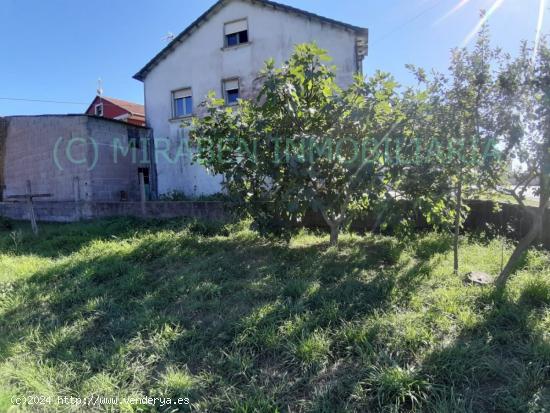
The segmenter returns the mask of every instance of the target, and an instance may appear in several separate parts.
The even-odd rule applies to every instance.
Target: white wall
[[[331,63],[337,66],[337,81],[343,87],[352,82],[356,70],[355,43],[355,33],[300,16],[243,1],[232,1],[204,23],[148,74],[144,82],[147,125],[153,129],[156,140],[170,138],[170,162],[161,153],[157,166],[159,195],[175,190],[184,192],[189,195],[210,194],[220,191],[221,177],[214,177],[201,166],[191,164],[189,158],[174,160],[182,131],[179,122],[171,120],[171,91],[192,86],[194,108],[204,100],[209,91],[213,90],[221,97],[222,78],[240,77],[241,97],[250,96],[253,90],[253,81],[267,59],[274,58],[278,66],[289,58],[295,44],[315,41],[320,47],[326,49],[333,59]],[[229,49],[222,50],[224,23],[248,17],[249,44]],[[164,141],[160,146],[165,147]]]

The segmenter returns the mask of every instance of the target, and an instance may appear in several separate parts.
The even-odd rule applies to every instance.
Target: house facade
[[[88,115],[103,117],[110,119],[122,121],[137,126],[146,126],[145,117],[145,111],[143,105],[115,98],[100,96],[96,96],[88,108],[85,113]]]
[[[192,158],[187,149],[188,129],[182,126],[182,122],[193,116],[200,116],[200,105],[212,90],[229,105],[236,104],[238,99],[252,97],[259,89],[256,79],[266,60],[273,58],[278,66],[289,58],[296,44],[312,42],[327,50],[337,68],[337,82],[344,87],[352,83],[354,74],[362,71],[362,62],[367,52],[368,30],[266,0],[220,0],[180,34],[142,69],[134,77],[144,83],[144,95],[147,126],[153,130],[156,155],[156,173],[159,196],[175,191],[191,196],[218,193],[221,189],[222,177],[213,175],[203,167],[192,162]]]

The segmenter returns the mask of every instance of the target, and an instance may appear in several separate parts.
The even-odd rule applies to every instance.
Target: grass
[[[519,205],[518,201],[511,195],[490,193],[488,194],[482,194],[477,197],[477,199],[489,201],[492,201],[496,203],[502,203],[506,204]],[[535,207],[539,207],[539,200],[531,197],[526,197],[523,201],[526,206]]]
[[[463,275],[453,276],[449,238],[441,234],[424,234],[409,242],[376,235],[343,235],[338,249],[329,247],[327,236],[303,232],[286,244],[260,238],[242,223],[222,226],[212,223],[118,219],[66,225],[42,224],[39,238],[32,237],[25,222],[0,231],[0,411],[9,411],[13,395],[132,397],[188,397],[190,405],[176,407],[121,404],[111,411],[308,412],[550,412],[550,262],[548,253],[531,251],[503,294],[497,296],[492,288],[465,284]],[[500,267],[501,242],[463,238],[461,247],[462,273],[475,270],[497,273]],[[66,411],[72,408],[52,405],[43,411]],[[91,411],[110,411],[105,406],[87,409]],[[28,405],[19,411],[38,411]]]

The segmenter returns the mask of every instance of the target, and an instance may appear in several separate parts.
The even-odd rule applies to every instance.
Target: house
[[[96,96],[86,111],[85,114],[123,121],[138,126],[146,126],[144,106],[139,104],[118,99],[102,96]]]
[[[267,60],[272,57],[279,65],[289,58],[296,44],[314,42],[328,51],[337,69],[337,82],[342,86],[350,85],[356,72],[362,72],[362,62],[367,53],[368,30],[267,0],[219,0],[156,55],[133,78],[144,82],[144,91],[147,126],[153,130],[156,154],[156,170],[159,196],[176,190],[190,196],[220,192],[222,177],[211,175],[206,169],[192,161],[191,156],[181,156],[188,136],[188,128],[182,128],[182,121],[199,114],[199,106],[210,91],[214,91],[230,105],[236,104],[238,98],[254,96],[258,89],[255,79]]]
[[[27,180],[31,182],[33,193],[50,194],[46,201],[94,201],[98,202],[131,201],[140,201],[140,172],[143,176],[146,191],[155,189],[148,186],[155,184],[150,172],[149,145],[150,131],[145,127],[133,125],[126,122],[82,114],[66,115],[11,116],[0,118],[0,200],[10,200],[10,196],[25,194],[27,189]]]

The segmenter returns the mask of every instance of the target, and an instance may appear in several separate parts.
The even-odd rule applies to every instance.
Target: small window
[[[237,104],[240,97],[239,79],[231,79],[229,80],[225,80],[223,83],[224,98],[227,105]]]
[[[138,170],[138,178],[140,173],[144,174],[143,175],[144,181],[144,185],[148,185],[149,183],[149,168],[143,167],[139,167]]]
[[[225,42],[225,47],[230,47],[235,46],[249,42],[247,19],[241,20],[225,24],[224,28]]]
[[[140,134],[138,128],[130,127],[129,126],[127,130],[128,136],[128,143],[130,148],[133,148],[140,149]]]
[[[192,92],[190,88],[173,92],[173,117],[176,118],[180,117],[191,116],[193,112],[193,105]]]
[[[103,116],[103,103],[101,103],[96,105],[95,106],[95,116]]]

